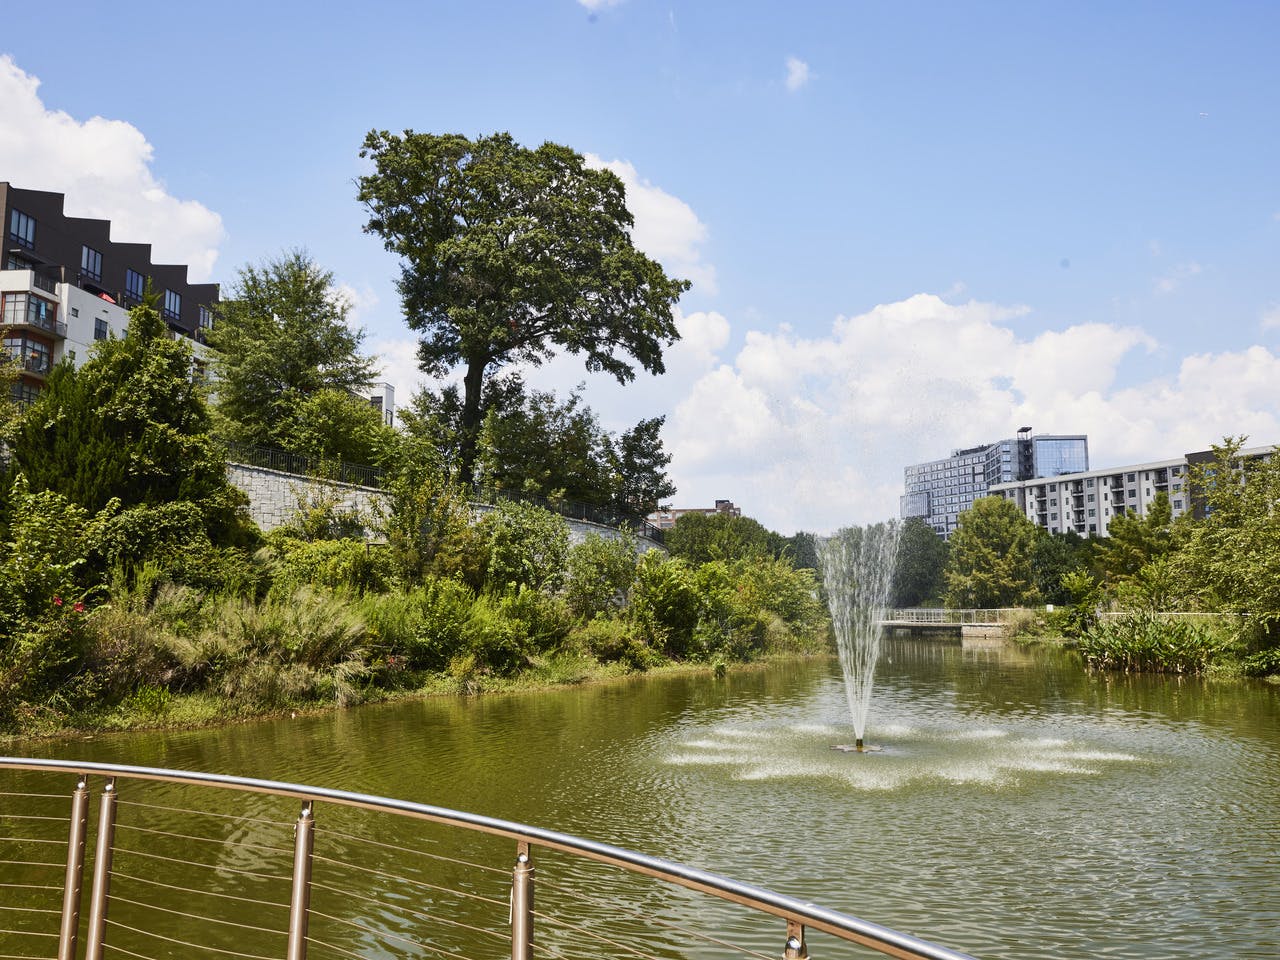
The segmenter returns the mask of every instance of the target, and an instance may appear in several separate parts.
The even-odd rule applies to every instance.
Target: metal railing
[[[244,465],[263,468],[305,477],[377,488],[382,486],[385,473],[381,468],[329,458],[310,457],[275,448],[225,440],[228,461]]]
[[[883,618],[885,622],[974,625],[979,624],[1004,624],[1023,614],[1036,611],[1029,608],[984,608],[962,609],[934,608],[901,608],[885,610]]]
[[[817,932],[903,960],[973,960],[964,954],[870,922],[694,868],[570,835],[450,809],[338,790],[216,774],[80,761],[0,758],[3,833],[25,823],[66,831],[60,837],[0,836],[1,889],[26,897],[0,914],[0,956],[24,958],[38,955],[14,950],[56,948],[56,960],[101,960],[105,952],[138,960],[156,960],[159,956],[305,960],[307,956],[365,957],[510,955],[513,960],[533,960],[536,928],[539,955],[561,960],[605,956],[644,958],[735,955],[792,960],[809,957],[807,933]],[[446,828],[446,836],[514,842],[515,865],[501,868],[422,848],[409,827]],[[708,934],[687,925],[714,915],[706,900],[682,902],[687,890],[780,926],[746,944],[729,940],[741,923]],[[629,911],[605,878],[576,879],[590,894],[575,893],[575,871],[602,864],[622,872],[609,875],[647,884],[641,907]],[[223,804],[240,797],[233,812],[200,810],[189,799],[202,789],[212,789]],[[381,828],[370,836],[346,832],[343,816],[365,815]],[[420,876],[395,868],[395,857],[426,857],[432,869]],[[535,850],[544,873],[536,881],[557,909],[535,909]],[[95,831],[90,831],[91,777],[102,777]],[[264,806],[284,799],[298,805],[293,823]],[[449,883],[448,870],[479,870],[484,880]],[[87,924],[81,917],[84,872],[91,861]],[[448,912],[457,900],[466,900],[483,918]],[[50,776],[75,787],[57,793],[46,787]],[[187,822],[215,817],[219,827],[191,828]],[[652,895],[650,881],[668,884],[666,895]],[[580,900],[596,912],[584,919]],[[157,904],[156,890],[172,899]]]

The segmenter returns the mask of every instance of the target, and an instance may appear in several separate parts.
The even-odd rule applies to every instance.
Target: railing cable
[[[127,930],[136,934],[161,940],[190,948],[241,958],[245,960],[275,960],[275,958],[256,955],[186,941],[130,926],[108,918],[105,923],[109,926]]]
[[[313,881],[311,886],[348,898],[375,904],[390,909],[394,909],[416,919],[440,923],[469,930],[503,940],[509,937],[505,932],[479,927],[441,916],[421,912],[407,907],[354,893]],[[472,897],[500,906],[506,906],[505,902],[490,900],[486,898]],[[469,896],[460,891],[451,891],[462,897]],[[325,916],[313,909],[312,913],[319,916]]]
[[[116,870],[114,872],[116,877],[146,884],[174,891],[198,895],[222,898],[256,905],[287,909],[289,904],[234,895],[215,891],[195,889],[166,883],[152,879],[139,877]]]
[[[152,835],[229,846],[233,846],[272,852],[288,854],[293,852],[286,848],[229,839],[221,839],[178,833],[122,824],[117,824],[117,830],[146,833]]]

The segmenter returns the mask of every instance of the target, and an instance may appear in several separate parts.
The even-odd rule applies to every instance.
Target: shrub
[[[571,647],[582,650],[603,663],[621,662],[633,670],[645,670],[660,663],[662,658],[644,642],[635,624],[615,619],[597,618],[574,628],[568,640]]]
[[[1078,647],[1089,666],[1115,670],[1186,673],[1197,673],[1231,653],[1236,645],[1235,639],[1216,626],[1175,619],[1162,619],[1150,612],[1142,612],[1100,622],[1080,635]]]
[[[308,587],[301,587],[291,594],[257,603],[239,598],[218,598],[207,611],[208,624],[192,637],[173,636],[168,639],[171,654],[178,660],[188,684],[213,687],[226,697],[245,700],[257,706],[275,707],[303,699],[332,699],[342,706],[358,701],[362,695],[357,683],[367,675],[366,648],[367,628],[346,603]]]
[[[566,565],[569,547],[568,528],[562,517],[535,505],[515,502],[504,502],[484,515],[477,526],[487,545],[487,562],[485,566],[485,582],[489,591],[501,593],[523,586],[549,591],[555,590],[559,585]]]
[[[386,552],[365,542],[351,539],[305,541],[274,532],[268,538],[275,557],[274,573],[277,589],[293,590],[304,584],[360,594],[386,591],[392,575],[391,559]]]
[[[685,560],[665,558],[659,551],[650,551],[638,560],[627,616],[650,643],[672,657],[681,658],[688,654],[698,621],[701,604],[693,572]]]
[[[628,532],[622,532],[616,537],[605,537],[593,534],[569,550],[563,594],[573,614],[585,620],[600,614],[607,614],[622,608],[636,576],[637,559],[635,535]]]

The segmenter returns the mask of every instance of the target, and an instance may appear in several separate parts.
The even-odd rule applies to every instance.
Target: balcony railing
[[[58,960],[100,960],[105,954],[151,960],[167,957],[286,957],[493,957],[532,960],[536,935],[539,956],[568,960],[604,957],[776,957],[806,959],[812,933],[816,958],[836,951],[843,941],[903,960],[973,960],[964,954],[822,906],[687,866],[571,835],[440,807],[332,789],[214,774],[78,761],[0,758],[0,793],[5,810],[0,862],[5,863],[5,907],[0,919],[6,956],[49,956],[56,943]],[[99,787],[96,819],[90,816],[92,786]]]

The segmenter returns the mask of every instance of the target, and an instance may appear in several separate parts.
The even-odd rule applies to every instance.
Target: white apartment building
[[[1030,521],[1052,533],[1074,532],[1086,537],[1107,536],[1111,519],[1121,515],[1147,516],[1157,495],[1164,492],[1168,497],[1172,514],[1175,518],[1194,509],[1189,482],[1189,464],[1212,460],[1211,451],[1201,451],[1173,459],[990,485],[989,496],[1002,496],[1014,502]],[[1275,448],[1264,446],[1242,450],[1239,455],[1243,459],[1269,456]]]

